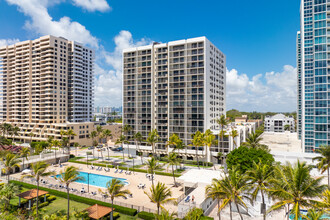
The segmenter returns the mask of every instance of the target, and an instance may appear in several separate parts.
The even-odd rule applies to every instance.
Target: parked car
[[[88,150],[93,150],[94,148],[94,146],[90,146],[89,148],[88,146]]]
[[[111,150],[116,151],[122,151],[123,149],[123,147],[116,147],[118,148],[114,148]]]

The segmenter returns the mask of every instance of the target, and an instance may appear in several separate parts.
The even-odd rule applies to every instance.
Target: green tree
[[[251,169],[247,170],[246,175],[248,180],[251,185],[252,195],[252,200],[256,200],[258,194],[260,191],[262,198],[262,203],[263,219],[266,220],[266,208],[265,199],[264,197],[271,185],[270,183],[272,178],[273,178],[273,167],[268,165],[269,164],[263,164],[260,160],[258,164],[253,161],[253,166]]]
[[[150,188],[150,193],[144,192],[147,195],[151,202],[156,204],[157,206],[157,213],[159,216],[160,212],[160,208],[165,209],[163,206],[165,204],[171,203],[176,204],[176,200],[175,198],[171,198],[172,194],[171,190],[164,185],[166,184],[158,182],[156,186],[152,185]]]
[[[3,209],[6,210],[8,209],[10,204],[10,200],[20,192],[19,187],[17,185],[10,183],[6,184],[0,185],[0,201],[3,206]]]
[[[182,148],[183,144],[183,142],[177,134],[172,134],[169,138],[169,140],[168,140],[166,145],[172,147],[172,152],[175,152],[175,150],[180,149]]]
[[[123,158],[123,162],[125,162],[124,146],[124,144],[128,143],[128,140],[127,142],[125,135],[121,134],[123,135],[120,135],[118,139],[116,140],[115,144],[120,144],[122,148]]]
[[[238,131],[233,129],[230,133],[229,135],[233,138],[234,149],[238,148],[237,147],[237,144],[235,140],[235,139],[238,135]]]
[[[192,141],[191,139],[192,144],[191,146],[195,147],[196,155],[197,164],[199,169],[200,169],[199,162],[198,149],[204,145],[204,134],[199,131],[196,131],[192,136]]]
[[[153,175],[155,170],[160,168],[160,165],[159,165],[157,160],[153,157],[150,158],[152,159],[147,160],[147,164],[146,162],[148,172]],[[154,185],[154,182],[152,177],[152,185]]]
[[[189,210],[189,211],[184,218],[184,220],[200,220],[202,218],[203,214],[203,209],[197,208],[196,207]]]
[[[30,148],[26,147],[22,147],[24,148],[21,148],[20,153],[20,157],[22,157],[23,161],[23,170],[25,166],[24,161],[25,159],[28,160],[28,156],[30,155]]]
[[[108,129],[104,129],[102,133],[102,135],[105,139],[106,143],[107,143],[109,137],[112,138],[112,134],[111,130]]]
[[[275,162],[273,155],[266,151],[262,149],[256,148],[249,148],[245,146],[242,146],[230,152],[227,156],[227,161],[226,159],[227,166],[230,170],[233,166],[235,166],[242,172],[240,173],[245,173],[247,170],[252,168],[253,166],[253,162],[257,163],[261,160],[262,164],[266,164],[270,166]]]
[[[70,215],[69,212],[70,197],[69,190],[70,189],[69,186],[72,182],[75,182],[80,180],[84,180],[85,179],[81,176],[79,174],[78,168],[73,166],[68,166],[64,171],[59,174],[59,175],[60,176],[55,178],[61,183],[65,185],[66,185],[67,193],[67,219],[69,220]]]
[[[223,142],[224,134],[225,134],[224,129],[228,124],[229,123],[228,120],[227,120],[225,115],[221,115],[220,118],[216,119],[217,124],[220,126],[220,132],[219,137],[220,135],[221,139],[219,143],[221,143],[219,147],[220,147],[222,153],[223,152],[224,152]]]
[[[289,163],[283,166],[277,166],[274,171],[275,177],[271,181],[272,186],[270,190],[272,196],[279,200],[268,210],[270,211],[279,209],[283,207],[288,206],[288,210],[290,210],[290,205],[293,205],[291,213],[293,214],[295,220],[298,220],[301,216],[300,209],[304,207],[305,208],[311,208],[315,202],[315,198],[319,195],[326,189],[326,185],[321,184],[323,177],[314,178],[309,174],[313,166],[309,166],[304,162],[298,161],[294,166]],[[287,217],[289,220],[289,215]]]
[[[152,152],[153,156],[156,156],[155,145],[159,140],[159,137],[157,129],[155,129],[151,131],[148,136],[147,140],[146,140],[148,144],[150,144],[152,147]]]
[[[240,171],[237,167],[233,167],[228,171],[228,175],[226,175],[221,179],[219,183],[224,194],[224,197],[223,202],[220,207],[220,211],[221,210],[228,205],[229,205],[230,211],[230,219],[232,220],[232,216],[231,203],[234,203],[239,214],[241,219],[243,220],[243,218],[239,208],[239,205],[244,207],[247,208],[247,207],[243,199],[251,200],[249,196],[245,193],[248,189],[249,185],[246,178]]]
[[[307,215],[302,215],[302,219],[305,220],[320,220],[324,219],[324,217],[325,211],[323,210],[318,210],[314,208],[312,209],[308,209],[308,211]]]
[[[32,143],[32,138],[36,135],[32,132],[31,131],[28,135],[30,138],[30,143]]]
[[[154,214],[155,216],[155,220],[173,220],[177,219],[176,216],[177,218],[177,213],[174,212],[170,213],[168,213],[170,212],[166,210],[162,210],[160,215],[156,214]]]
[[[103,192],[100,188],[99,191],[104,194],[108,195],[111,200],[111,204],[112,210],[113,210],[113,207],[114,199],[119,197],[127,199],[127,196],[132,193],[128,190],[124,190],[124,184],[118,179],[114,178],[106,183],[106,191]],[[111,213],[111,219],[113,219],[113,211]]]
[[[141,133],[139,132],[138,132],[134,134],[133,138],[135,142],[136,148],[138,149],[136,149],[140,154],[139,150],[140,151],[139,143],[140,145],[143,140],[143,137]],[[141,164],[143,164],[142,154],[141,157]]]
[[[326,171],[327,171],[328,181],[328,187],[330,190],[330,176],[329,172],[330,166],[330,146],[328,145],[326,146],[320,146],[320,147],[317,151],[317,153],[319,153],[322,155],[313,158],[313,161],[318,161],[317,165],[316,165],[319,170],[321,170],[321,173],[323,173]]]
[[[287,123],[284,127],[285,132],[286,131],[290,131],[291,130],[291,126],[288,124]]]
[[[55,163],[57,163],[57,159],[56,152],[57,147],[60,147],[61,146],[61,142],[59,140],[53,139],[55,140],[52,140],[51,146],[55,147],[54,148]]]
[[[1,158],[1,160],[3,164],[4,168],[3,167],[2,172],[7,174],[7,179],[9,183],[10,174],[13,170],[14,168],[19,167],[20,167],[20,163],[21,161],[22,160],[18,159],[17,155],[10,153],[9,153],[4,156],[6,157]]]
[[[68,140],[68,154],[70,155],[71,142],[72,138],[72,137],[76,136],[75,132],[71,129],[69,129],[66,133]]]
[[[31,165],[32,174],[26,174],[22,175],[22,178],[29,177],[33,177],[36,179],[37,185],[37,191],[36,208],[36,216],[38,219],[38,206],[39,194],[39,190],[40,178],[56,174],[53,172],[47,171],[47,169],[49,166],[50,165],[42,161],[39,162],[35,163]]]
[[[225,198],[225,192],[222,188],[221,181],[217,179],[213,179],[211,185],[206,186],[205,191],[206,197],[208,198],[212,198],[212,200],[217,200],[218,214],[219,220],[221,220],[221,215],[220,204],[221,200]]]
[[[209,128],[204,134],[204,136],[203,134],[204,139],[203,141],[206,148],[205,150],[206,154],[206,159],[205,159],[207,162],[208,158],[208,152],[210,149],[212,145],[216,144],[215,135],[213,135],[211,130]]]
[[[167,157],[167,161],[168,167],[171,166],[172,170],[173,177],[174,181],[174,186],[177,186],[175,179],[175,173],[174,166],[176,166],[180,164],[180,161],[178,157],[177,158],[177,153],[174,152],[170,152],[168,156]]]
[[[260,141],[262,141],[262,139],[259,134],[253,132],[249,134],[248,135],[248,136],[245,142],[241,144],[244,146],[253,148],[257,148],[261,146]]]

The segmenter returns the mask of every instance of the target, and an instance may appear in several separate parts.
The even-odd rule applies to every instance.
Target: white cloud
[[[20,41],[18,40],[20,39],[0,39],[0,47],[14,44]]]
[[[102,56],[107,65],[113,66],[113,70],[104,70],[101,66],[97,65],[96,66],[95,72],[98,76],[95,82],[95,106],[103,106],[107,105],[114,106],[122,106],[122,53],[123,49],[127,48],[140,46],[150,44],[151,42],[150,40],[143,38],[135,42],[130,31],[122,30],[114,39],[115,44],[115,48],[113,52],[102,51]]]
[[[110,10],[111,8],[107,2],[106,0],[73,0],[73,1],[75,5],[83,8],[90,12],[99,11],[104,12]]]
[[[68,17],[65,16],[56,21],[49,15],[47,8],[51,5],[61,2],[60,0],[56,1],[40,0],[5,0],[10,4],[18,6],[18,9],[31,19],[25,22],[25,27],[39,35],[48,35],[61,36],[73,40],[77,41],[84,44],[89,45],[95,48],[98,48],[98,39],[91,35],[90,31],[87,30],[86,27],[77,22],[73,21]]]
[[[250,79],[246,74],[239,74],[237,70],[233,69],[227,71],[226,77],[227,107],[228,110],[233,108],[244,111],[276,111],[280,112],[289,111],[296,111],[296,68],[289,65],[285,65],[282,72],[268,72],[264,74],[257,74]]]

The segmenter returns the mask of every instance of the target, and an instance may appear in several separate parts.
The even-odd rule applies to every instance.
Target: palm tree
[[[107,140],[109,136],[111,138],[112,137],[112,133],[109,129],[105,129],[104,131],[103,129],[102,135],[105,139],[105,140],[107,144]]]
[[[289,124],[286,124],[284,127],[285,132],[286,131],[290,131],[291,127]]]
[[[1,158],[1,160],[3,164],[4,168],[3,167],[2,172],[6,173],[8,175],[7,177],[8,183],[9,181],[10,173],[14,168],[19,167],[20,167],[20,164],[18,164],[22,161],[19,159],[18,159],[17,155],[10,153],[9,153],[4,156],[6,157]]]
[[[307,215],[302,215],[303,219],[306,220],[320,220],[324,219],[324,217],[325,211],[321,209],[322,210],[317,210],[313,208],[314,209],[308,209],[308,211]]]
[[[1,202],[4,206],[4,210],[7,210],[10,204],[10,200],[20,192],[19,187],[19,186],[12,183],[10,183],[6,184],[0,185],[0,200]]]
[[[157,206],[157,213],[159,216],[160,212],[160,208],[164,209],[163,205],[169,203],[171,203],[176,204],[176,200],[175,198],[171,198],[172,194],[171,190],[164,185],[166,184],[158,182],[156,186],[152,185],[150,188],[150,193],[147,193],[145,190],[144,192],[149,198],[151,202],[156,204]]]
[[[75,142],[73,146],[74,146],[76,152],[76,156],[78,156],[77,151],[78,147],[80,147],[79,143]]]
[[[36,135],[32,132],[31,131],[28,135],[30,138],[30,144],[32,142],[32,138]]]
[[[245,173],[249,182],[251,185],[251,190],[253,190],[252,195],[252,199],[255,200],[259,192],[261,193],[262,199],[262,203],[263,219],[266,220],[266,206],[265,202],[264,195],[267,190],[271,186],[270,182],[273,177],[273,168],[266,164],[262,164],[262,163],[260,160],[258,164],[257,165],[254,161],[253,163],[253,167]]]
[[[24,168],[24,159],[28,160],[28,156],[30,155],[30,148],[26,147],[22,147],[24,148],[21,148],[20,153],[20,157],[24,158],[23,159],[23,170]]]
[[[150,144],[152,147],[152,153],[154,157],[156,155],[155,148],[155,144],[159,141],[159,137],[157,129],[155,129],[151,131],[148,136],[147,140],[146,140],[148,144]]]
[[[71,129],[69,129],[66,133],[66,134],[68,138],[68,153],[70,156],[70,146],[71,148],[70,144],[71,146],[70,140],[71,142],[72,137],[76,136],[75,132]]]
[[[114,178],[113,179],[107,182],[106,185],[106,191],[104,192],[100,189],[98,190],[102,193],[109,196],[107,197],[110,197],[111,201],[112,209],[113,210],[113,207],[114,199],[120,197],[127,199],[127,196],[132,193],[130,191],[126,189],[126,190],[123,189],[125,185],[118,179]],[[113,211],[111,213],[111,219],[113,219]]]
[[[200,220],[202,217],[204,212],[203,209],[194,207],[195,208],[190,209],[188,213],[187,213],[183,219],[186,220]]]
[[[191,140],[192,144],[193,147],[194,145],[196,152],[196,157],[198,168],[200,169],[199,165],[199,161],[198,152],[199,147],[203,146],[204,139],[203,135],[200,131],[196,131],[192,136],[193,139]]]
[[[133,139],[134,139],[137,150],[138,152],[140,149],[138,145],[143,141],[143,137],[141,133],[139,132],[138,132],[134,134]],[[143,165],[143,160],[141,155],[141,162]]]
[[[257,148],[261,146],[260,142],[262,141],[262,137],[261,139],[260,134],[252,132],[253,133],[248,134],[248,136],[246,140],[242,145],[253,148]]]
[[[229,205],[230,211],[230,219],[232,220],[232,212],[231,203],[234,203],[238,212],[240,216],[241,220],[243,220],[243,218],[239,208],[239,205],[244,207],[246,208],[247,207],[243,199],[251,200],[249,196],[245,194],[246,191],[249,187],[246,177],[240,173],[239,169],[237,167],[233,167],[232,169],[228,171],[228,175],[225,175],[220,181],[221,188],[224,194],[224,197],[223,202],[220,207],[220,211],[221,210],[228,205]]]
[[[224,128],[228,125],[228,121],[225,116],[226,115],[221,115],[220,118],[216,119],[217,124],[220,126],[220,132],[219,136],[221,137],[220,143],[221,141],[221,147],[219,144],[219,146],[221,150],[221,152],[224,152],[223,143],[224,132]]]
[[[172,167],[172,171],[174,182],[174,186],[176,186],[177,185],[175,179],[174,166],[176,166],[180,164],[180,161],[178,157],[177,158],[177,153],[173,152],[171,152],[167,157],[167,162],[168,166],[171,166]]]
[[[268,212],[273,210],[277,210],[283,207],[288,206],[288,212],[287,219],[289,219],[289,215],[290,205],[293,205],[292,212],[295,220],[297,220],[301,217],[300,208],[304,207],[307,208],[312,207],[316,203],[313,199],[316,197],[326,189],[326,185],[321,185],[322,177],[313,178],[310,173],[312,166],[307,166],[305,162],[298,161],[294,166],[289,163],[283,166],[277,166],[274,171],[275,177],[271,181],[272,186],[269,190],[272,196],[280,201],[273,205]]]
[[[23,173],[22,178],[29,177],[33,177],[36,179],[37,185],[36,210],[36,216],[38,219],[38,205],[39,189],[40,177],[44,177],[56,174],[53,172],[47,171],[47,169],[50,165],[42,161],[39,161],[39,162],[32,164],[31,168],[32,172],[32,174],[24,174]]]
[[[320,146],[320,147],[317,151],[317,153],[319,153],[322,155],[313,158],[313,161],[316,160],[318,161],[317,166],[318,169],[322,171],[320,172],[323,173],[326,171],[327,171],[328,179],[328,187],[330,190],[330,176],[329,172],[330,166],[330,145],[326,145],[328,146]]]
[[[235,140],[235,139],[238,135],[238,131],[233,129],[230,133],[229,135],[233,138],[234,149],[237,148],[237,144]]]
[[[155,216],[155,220],[173,220],[177,219],[176,216],[177,218],[177,213],[174,212],[170,213],[168,213],[170,212],[166,210],[162,210],[160,215],[154,214]]]
[[[16,126],[12,128],[12,135],[18,137],[19,136],[20,128]],[[19,137],[18,139],[20,139]]]
[[[150,157],[152,158],[148,160],[147,163],[146,162],[148,172],[153,175],[155,170],[160,168],[160,166],[157,161],[154,157]],[[152,178],[152,185],[154,185],[154,183],[153,179],[154,179],[152,176],[151,180]]]
[[[57,163],[56,151],[57,147],[60,147],[61,146],[61,142],[58,140],[54,139],[54,141],[53,139],[51,145],[54,146],[55,150],[54,148],[55,155],[54,153],[55,159],[55,163]]]
[[[220,205],[220,201],[225,198],[225,194],[223,190],[221,185],[221,181],[217,179],[213,179],[211,185],[206,186],[205,191],[206,197],[208,198],[212,198],[212,200],[217,200],[218,213],[219,219],[220,220],[221,220],[221,214]]]
[[[182,143],[182,141],[177,134],[173,133],[169,138],[167,142],[166,146],[168,146],[172,147],[172,152],[176,152],[174,151],[177,150],[177,146],[181,144],[179,143]]]
[[[121,134],[123,135],[120,135],[118,139],[116,140],[115,144],[120,144],[122,148],[123,156],[123,162],[125,162],[124,146],[124,144],[128,143],[128,140],[127,142],[125,135]]]
[[[70,215],[69,214],[69,207],[70,202],[69,191],[69,185],[73,182],[81,180],[83,180],[85,179],[81,176],[79,176],[79,172],[77,167],[72,166],[68,166],[64,171],[59,174],[59,177],[56,177],[57,180],[63,184],[67,185],[66,186],[67,192],[67,202],[68,200],[67,207],[67,219],[69,220]]]
[[[213,135],[211,130],[209,129],[205,131],[204,136],[204,144],[206,147],[205,151],[206,153],[206,162],[208,159],[208,152],[210,149],[212,145],[216,143],[215,138],[215,136]]]

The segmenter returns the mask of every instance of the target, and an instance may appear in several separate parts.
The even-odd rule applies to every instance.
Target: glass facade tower
[[[330,88],[330,63],[330,42],[330,22],[326,20],[330,17],[330,6],[327,0],[301,0],[301,29],[297,36],[297,55],[298,103],[298,136],[302,141],[302,147],[305,152],[313,152],[321,145],[326,145],[330,144],[329,135],[330,137],[330,117],[328,117],[330,110],[330,102],[328,96],[330,97],[330,91],[328,94],[328,88]]]

